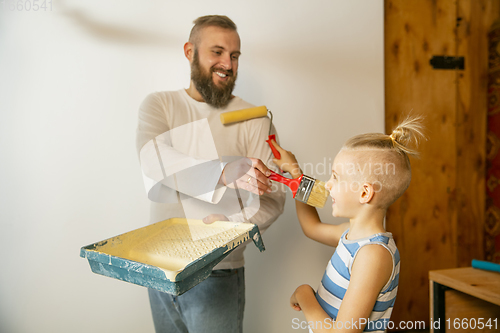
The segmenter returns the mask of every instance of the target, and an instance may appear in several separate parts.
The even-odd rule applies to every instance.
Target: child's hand
[[[311,305],[311,301],[310,300],[312,299],[317,303],[315,296],[316,295],[313,289],[310,285],[305,284],[298,287],[293,294],[290,299],[290,305],[294,310],[298,311],[302,311],[302,308],[298,300],[301,299],[302,303],[307,306],[307,304]]]
[[[290,305],[292,308],[293,309],[297,311],[301,311],[301,308],[296,299],[296,297],[297,289],[292,295],[290,299]]]
[[[291,174],[293,178],[297,178],[301,176],[302,172],[294,155],[289,151],[285,150],[281,147],[273,140],[269,141],[271,142],[281,155],[281,159],[273,159],[273,162],[282,170]]]

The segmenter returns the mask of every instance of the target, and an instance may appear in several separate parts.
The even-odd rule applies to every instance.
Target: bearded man
[[[146,190],[151,201],[151,223],[175,217],[202,219],[206,223],[223,220],[257,223],[262,234],[283,211],[285,196],[283,188],[271,189],[268,166],[276,171],[271,150],[265,141],[271,124],[268,117],[258,118],[228,125],[221,125],[220,113],[248,108],[253,105],[232,94],[235,85],[240,55],[240,40],[235,23],[225,16],[213,15],[196,18],[188,41],[184,46],[184,53],[191,66],[191,81],[188,89],[152,93],[146,97],[140,107],[137,134],[137,146]],[[214,268],[210,277],[180,296],[175,296],[149,289],[150,301],[156,332],[227,333],[242,332],[243,314],[245,299],[244,264],[243,252],[245,245],[238,247]],[[238,198],[234,186],[247,191],[240,191],[242,198]]]

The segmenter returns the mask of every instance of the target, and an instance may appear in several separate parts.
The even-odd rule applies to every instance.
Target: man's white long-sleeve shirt
[[[235,190],[217,184],[226,163],[241,157],[251,157],[260,159],[270,168],[276,170],[271,150],[265,141],[269,132],[270,120],[266,117],[225,125],[220,122],[220,113],[253,107],[254,106],[235,96],[225,108],[217,109],[205,103],[196,101],[183,90],[170,92],[158,92],[148,95],[140,106],[136,141],[146,190],[151,201],[151,223],[174,217],[201,219],[211,214],[222,214],[228,216],[231,221],[245,221],[244,215],[253,223],[258,225],[262,234],[283,211],[285,194],[282,186],[273,186],[273,192],[258,196],[243,190],[239,190],[245,210],[243,215]],[[229,269],[238,268],[244,265],[243,253],[245,244],[237,248],[213,269]]]

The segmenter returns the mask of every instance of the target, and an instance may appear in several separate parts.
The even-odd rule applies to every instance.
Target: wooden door
[[[485,192],[485,159],[486,139],[488,51],[487,46],[487,32],[494,20],[500,16],[500,0],[385,0],[385,70],[386,130],[389,134],[403,116],[411,112],[424,115],[428,139],[420,145],[421,158],[412,160],[412,180],[409,190],[389,210],[387,216],[387,230],[393,233],[401,255],[401,269],[398,295],[391,320],[397,325],[401,321],[429,321],[429,293],[428,270],[470,266],[471,259],[484,259],[483,240]],[[429,61],[434,56],[464,57],[464,69],[434,69]]]

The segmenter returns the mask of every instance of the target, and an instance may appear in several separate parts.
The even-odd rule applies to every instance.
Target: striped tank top
[[[342,235],[334,254],[328,264],[317,292],[316,297],[319,303],[332,319],[336,318],[343,298],[349,285],[352,264],[359,250],[364,246],[370,244],[378,244],[385,247],[391,254],[393,261],[393,269],[391,277],[380,293],[365,327],[364,332],[384,332],[388,324],[396,297],[398,286],[400,263],[399,253],[396,246],[391,233],[380,233],[361,239],[351,241],[346,239],[347,229]]]

